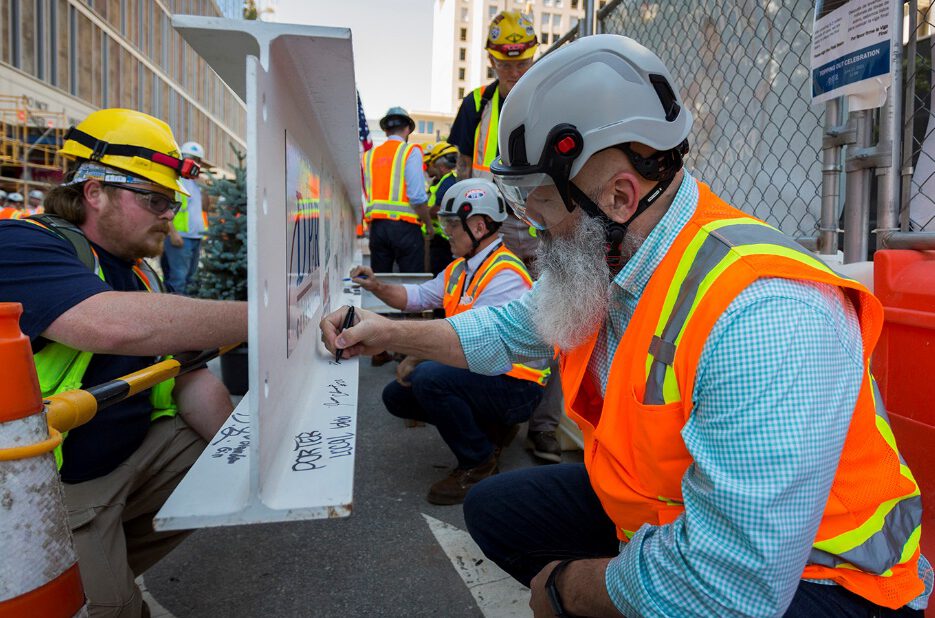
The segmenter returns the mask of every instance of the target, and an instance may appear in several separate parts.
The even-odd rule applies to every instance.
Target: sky
[[[390,106],[401,105],[409,111],[429,111],[430,104],[433,0],[276,0],[268,3],[274,7],[274,14],[263,17],[265,21],[284,22],[312,25],[349,27],[352,31],[356,78],[365,114],[369,118],[380,118]]]

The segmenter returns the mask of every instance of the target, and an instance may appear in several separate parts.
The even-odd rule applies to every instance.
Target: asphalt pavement
[[[424,499],[428,488],[455,464],[455,459],[432,426],[407,428],[402,420],[387,413],[380,398],[383,386],[394,378],[396,362],[374,369],[367,359],[361,360],[353,516],[341,519],[199,529],[144,576],[147,588],[156,601],[177,618],[197,617],[324,616],[416,616],[477,617],[485,615],[431,531],[423,514],[464,531],[464,521],[461,506],[433,506]],[[524,428],[501,457],[501,471],[539,465],[523,447]],[[575,459],[576,453],[566,453],[566,460]]]

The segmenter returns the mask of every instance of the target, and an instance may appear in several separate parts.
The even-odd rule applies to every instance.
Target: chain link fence
[[[907,43],[904,64],[905,76],[905,104],[903,139],[903,167],[906,172],[912,171],[907,184],[904,177],[902,207],[899,214],[902,231],[920,231],[935,232],[935,112],[932,108],[933,89],[932,68],[935,64],[935,50],[931,43],[931,36],[935,26],[935,16],[932,11],[931,0],[912,0],[907,7]]]
[[[773,224],[792,236],[814,236],[820,214],[821,158],[824,106],[811,106],[809,68],[813,7],[809,1],[747,0],[660,0],[656,2],[625,0],[600,12],[599,31],[629,36],[655,52],[667,66],[694,118],[687,167],[729,203]]]

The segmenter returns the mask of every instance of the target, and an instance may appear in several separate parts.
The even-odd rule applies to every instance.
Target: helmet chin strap
[[[458,216],[463,229],[471,240],[472,242],[472,248],[465,257],[469,259],[476,254],[481,242],[493,235],[498,231],[496,230],[490,230],[484,235],[479,238],[474,236],[467,223],[467,217]]]
[[[623,259],[621,247],[629,226],[632,221],[644,212],[666,191],[673,181],[675,174],[658,182],[647,195],[640,200],[635,211],[625,222],[619,223],[612,220],[573,182],[569,181],[569,187],[573,201],[578,206],[590,217],[598,220],[604,226],[606,243],[605,248],[605,259],[612,272],[618,272],[623,265]]]

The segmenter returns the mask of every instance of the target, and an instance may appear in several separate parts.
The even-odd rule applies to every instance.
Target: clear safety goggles
[[[546,230],[556,227],[572,215],[552,177],[545,173],[533,173],[524,175],[495,175],[494,180],[510,207],[518,217],[539,230]]]

